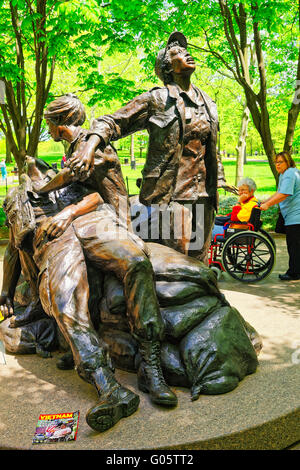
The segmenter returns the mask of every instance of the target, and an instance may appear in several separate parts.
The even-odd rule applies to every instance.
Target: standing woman
[[[2,160],[0,163],[1,173],[3,183],[7,177],[7,172],[5,160]]]
[[[279,278],[284,281],[296,280],[300,280],[300,172],[296,167],[295,163],[288,152],[284,151],[277,154],[275,158],[276,169],[279,174],[279,183],[277,192],[260,205],[260,209],[265,210],[274,205],[279,204],[280,210],[284,219],[286,234],[286,240],[289,257],[289,268],[285,274],[280,274]]]

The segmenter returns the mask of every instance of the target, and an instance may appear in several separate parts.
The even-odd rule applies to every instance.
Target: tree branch
[[[201,47],[191,43],[188,43],[188,46],[192,47],[201,51],[202,52],[209,53],[211,54],[223,63],[223,64],[233,75],[235,79],[240,84],[240,80],[235,70],[228,63],[223,57],[221,54],[216,51],[210,46],[210,42],[208,38],[207,33],[204,28],[202,28],[206,37],[206,41],[208,46],[208,49]]]
[[[5,78],[4,80],[6,92],[6,96],[7,104],[12,121],[17,140],[20,145],[19,136],[19,129],[21,126],[21,120],[20,111],[15,100],[15,97],[13,87],[11,81],[7,81]]]
[[[7,139],[8,139],[11,151],[16,159],[18,154],[18,148],[17,146],[14,138],[12,129],[8,115],[7,116],[6,106],[0,103],[0,107],[2,111],[6,127],[6,129],[5,129],[3,124],[1,121],[1,127]]]
[[[12,5],[12,2],[10,2],[10,7],[12,23],[15,34],[16,40],[17,64],[24,74],[25,64],[23,48],[21,36],[18,23],[19,22],[18,13],[17,7]],[[26,111],[25,88],[25,84],[23,78],[17,82],[17,100],[18,106],[20,110],[20,120],[26,122]]]
[[[54,56],[52,60],[51,65],[50,74],[48,82],[46,89],[45,95],[44,106],[47,100],[51,85],[52,85],[54,75],[56,60],[56,56]]]
[[[258,96],[261,106],[263,106],[266,101],[267,91],[266,78],[266,74],[264,61],[261,43],[261,39],[258,22],[255,19],[255,15],[258,9],[257,4],[251,3],[251,7],[252,11],[254,39],[256,54],[258,65],[260,80],[260,90]]]
[[[240,71],[240,63],[241,61],[242,70],[244,69],[243,64],[243,60],[242,55],[240,52],[240,47],[236,39],[236,38],[233,26],[231,14],[229,9],[227,5],[224,0],[219,0],[219,3],[222,17],[223,17],[224,30],[230,49],[232,53],[235,64],[236,69],[236,73],[241,81],[244,79]]]

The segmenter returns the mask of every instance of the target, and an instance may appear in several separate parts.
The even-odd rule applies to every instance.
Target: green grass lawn
[[[244,176],[249,177],[254,179],[257,185],[256,195],[259,200],[263,200],[276,191],[275,181],[269,165],[267,161],[253,161],[249,158],[247,162],[244,166]],[[130,195],[138,194],[139,190],[136,184],[136,180],[142,176],[142,171],[144,163],[144,159],[137,159],[136,170],[131,169],[130,163],[124,163],[125,157],[130,162],[130,157],[124,151],[119,153],[122,166],[122,170],[127,189]],[[225,213],[229,212],[236,199],[232,194],[219,189],[220,199],[220,212]],[[223,163],[227,182],[231,184],[235,184],[235,161],[224,158]],[[277,208],[276,206],[263,214],[264,224],[264,228],[269,229],[274,228],[274,223],[277,217]],[[40,154],[39,158],[43,159],[51,165],[55,163],[60,170],[60,164],[63,152],[53,152],[51,155],[47,154],[46,155]],[[6,184],[0,184],[0,197],[3,201],[6,193]],[[14,165],[8,165],[8,175],[14,169]],[[300,168],[300,158],[294,159]],[[17,178],[15,178],[15,186],[17,183]]]
[[[274,177],[271,170],[268,162],[253,162],[253,161],[244,165],[244,177],[248,177],[252,178],[256,182],[257,188],[257,193],[265,194],[272,193],[276,190],[276,186]],[[225,171],[225,175],[228,183],[235,184],[235,176],[236,168],[235,161],[224,161],[223,163]]]
[[[253,157],[251,158],[248,157],[248,161],[244,166],[244,176],[253,178],[256,182],[258,195],[272,194],[276,189],[274,178],[269,166],[268,162],[253,161]],[[132,170],[129,164],[124,164],[126,157],[130,163],[130,158],[127,152],[123,150],[118,152],[121,161],[124,178],[129,187],[129,194],[137,194],[138,190],[136,186],[136,179],[140,177],[144,162],[144,159],[137,158],[136,170]],[[229,160],[225,157],[223,160],[226,178],[229,184],[234,184],[235,180],[235,160]],[[60,151],[50,153],[46,154],[40,153],[39,158],[43,159],[51,165],[56,164],[58,169],[60,169],[60,164],[63,152]],[[14,165],[10,165],[7,167],[9,172],[13,171]],[[2,195],[5,188],[1,184],[0,191],[0,195]],[[300,166],[300,159],[299,157],[295,159],[297,164]],[[0,159],[4,157],[4,155],[0,155]]]
[[[248,158],[248,162],[244,166],[244,175],[253,178],[256,182],[258,190],[257,189],[257,194],[271,194],[276,190],[275,181],[269,166],[268,162],[255,162]],[[136,169],[132,170],[129,164],[124,164],[124,160],[127,158],[130,163],[130,156],[123,151],[120,151],[119,154],[122,166],[123,175],[127,184],[128,181],[129,190],[130,194],[135,194],[139,191],[136,185],[136,179],[140,177],[144,162],[144,159],[137,159]],[[225,171],[225,175],[228,183],[234,184],[235,180],[235,161],[224,158],[223,163]],[[43,159],[51,165],[56,164],[59,170],[63,151],[59,152],[54,152],[50,154],[40,154],[39,158]],[[14,168],[14,164],[6,166],[10,175]],[[5,185],[0,185],[0,196],[5,192]],[[297,158],[295,163],[300,164],[300,158]],[[0,159],[4,157],[4,155],[0,155]]]
[[[269,166],[268,162],[249,162],[244,167],[244,176],[249,177],[254,179],[257,185],[257,197],[264,197],[271,194],[276,191],[276,186],[274,177]],[[129,183],[129,194],[138,194],[138,189],[135,182],[137,178],[141,177],[141,171],[144,165],[137,165],[136,170],[131,170],[130,165],[122,165],[122,170],[125,181]],[[235,184],[235,161],[224,161],[224,166],[225,174],[227,182],[231,184]],[[224,190],[220,190],[220,195],[224,194]]]

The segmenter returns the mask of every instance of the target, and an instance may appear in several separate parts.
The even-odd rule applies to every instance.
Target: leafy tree
[[[0,0],[1,15],[0,20],[0,80],[5,86],[5,100],[1,100],[0,109],[0,128],[8,141],[10,149],[21,173],[26,153],[35,156],[39,139],[44,107],[49,99],[53,97],[50,92],[54,77],[55,69],[57,63],[66,68],[75,63],[87,62],[93,66],[97,59],[92,55],[93,47],[90,41],[89,34],[95,30],[101,21],[103,7],[93,0],[89,1],[89,5],[75,1],[63,3],[57,0]]]
[[[223,64],[232,72],[235,79],[244,89],[247,105],[250,110],[254,124],[261,137],[273,173],[276,179],[277,175],[273,159],[275,151],[270,124],[268,100],[268,68],[266,62],[268,55],[268,50],[274,48],[274,42],[277,42],[278,50],[287,49],[290,45],[294,55],[297,48],[294,37],[278,42],[278,36],[284,33],[288,27],[292,27],[293,22],[299,11],[295,7],[295,2],[274,1],[270,2],[264,1],[235,2],[233,1],[219,0],[219,3],[225,35],[230,50],[233,63],[227,61]],[[300,108],[293,99],[289,114],[290,118],[285,141],[285,148],[291,150],[296,121]],[[256,58],[256,70],[249,68],[249,49],[253,42]],[[254,81],[251,77],[255,78],[255,73],[259,75],[259,88],[255,90]],[[279,73],[287,72],[285,60],[280,65]],[[300,47],[298,53],[298,74],[300,71]]]
[[[254,126],[259,134],[275,178],[277,179],[277,173],[274,166],[273,158],[276,151],[270,122],[272,113],[276,118],[276,99],[281,98],[280,105],[284,107],[288,116],[284,147],[290,150],[292,146],[296,124],[300,107],[300,68],[299,61],[300,57],[299,42],[299,2],[295,0],[244,0],[239,2],[234,0],[210,0],[209,2],[201,0],[167,0],[163,3],[156,0],[133,0],[126,6],[118,0],[111,0],[107,13],[110,26],[106,40],[112,50],[131,50],[139,44],[143,45],[146,56],[142,61],[148,77],[153,73],[153,67],[158,48],[164,45],[167,35],[175,29],[183,31],[189,40],[189,47],[205,56],[206,67],[226,73],[240,86],[244,93]],[[256,59],[251,62],[251,56]]]
[[[157,52],[164,45],[169,33],[176,29],[184,31],[198,63],[194,79],[195,83],[206,90],[217,101],[221,120],[220,146],[231,137],[238,141],[240,120],[244,102],[250,111],[249,133],[256,150],[258,146],[254,128],[259,135],[275,177],[276,175],[272,158],[281,144],[290,149],[293,143],[300,104],[299,88],[300,84],[299,47],[299,3],[295,0],[192,0],[133,0],[126,2],[115,0],[105,3],[100,0],[91,0],[87,3],[74,0],[63,2],[56,0],[0,0],[0,77],[6,88],[6,103],[0,105],[0,129],[6,136],[20,170],[26,153],[35,154],[39,138],[43,110],[46,103],[56,95],[70,91],[76,92],[90,108],[90,116],[115,108],[139,93],[158,83],[154,73],[154,63]],[[230,88],[239,98],[240,105],[230,97]],[[281,131],[286,122],[286,133]]]

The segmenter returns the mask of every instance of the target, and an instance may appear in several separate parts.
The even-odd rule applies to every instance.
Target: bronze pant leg
[[[1,295],[8,297],[13,300],[15,292],[16,287],[21,273],[21,267],[19,254],[19,250],[15,246],[12,240],[11,233],[10,229],[10,241],[7,246],[5,250],[3,261],[3,275],[2,288]]]
[[[160,207],[156,224],[159,224],[159,239],[153,241],[173,249],[184,254],[188,255],[189,244],[192,228],[192,216],[190,210],[183,205],[176,202],[171,202],[167,207]]]
[[[38,269],[31,255],[28,253],[20,249],[19,253],[22,270],[25,279],[28,283],[30,286],[31,291],[32,295],[34,298],[38,298],[39,294],[38,293]]]
[[[165,208],[160,208],[159,217],[160,217],[159,226],[159,235],[158,239],[152,239],[156,242],[192,257],[198,259],[208,265],[208,253],[211,241],[211,236],[214,223],[214,207],[209,197],[204,197],[194,201],[175,201]],[[169,223],[169,230],[162,230],[161,224],[164,217],[167,227]],[[201,214],[200,206],[203,205],[204,214],[202,218]]]
[[[138,371],[138,386],[142,391],[150,393],[151,400],[155,403],[165,406],[176,406],[177,398],[165,382],[161,368],[160,341],[163,337],[164,327],[156,295],[153,270],[152,265],[143,248],[144,244],[137,241],[135,236],[118,226],[117,221],[112,221],[109,216],[105,219],[104,211],[97,211],[77,219],[73,224],[77,235],[83,247],[84,253],[93,263],[104,271],[113,272],[119,280],[123,282],[124,292],[127,303],[127,314],[132,333],[138,341],[141,360]],[[107,232],[104,228],[109,224]]]
[[[203,197],[198,199],[196,203],[193,204],[193,208],[192,229],[193,233],[198,233],[203,232],[203,244],[201,248],[192,249],[191,246],[188,252],[188,255],[199,260],[208,265],[208,253],[211,242],[212,229],[214,224],[215,212],[213,204],[209,197]],[[201,220],[197,211],[197,205],[199,205],[202,204],[204,209],[204,220]]]
[[[101,227],[105,226],[105,219],[101,213],[95,212],[81,217],[74,221],[74,228],[86,256],[93,264],[105,272],[112,272],[123,283],[124,293],[127,303],[127,314],[132,334],[141,340],[150,341],[161,340],[164,327],[156,295],[153,270],[152,265],[147,255],[135,241],[135,237],[121,227],[110,220],[111,232],[102,232]],[[114,229],[118,230],[114,237]]]
[[[91,383],[91,374],[100,367],[107,366],[109,361],[106,348],[101,342],[92,324],[88,308],[89,289],[85,259],[79,242],[74,233],[73,227],[71,225],[62,236],[50,242],[43,251],[37,252],[35,258],[41,270],[39,288],[40,298],[44,309],[47,314],[54,317],[63,335],[70,346],[78,373],[85,380]]]

